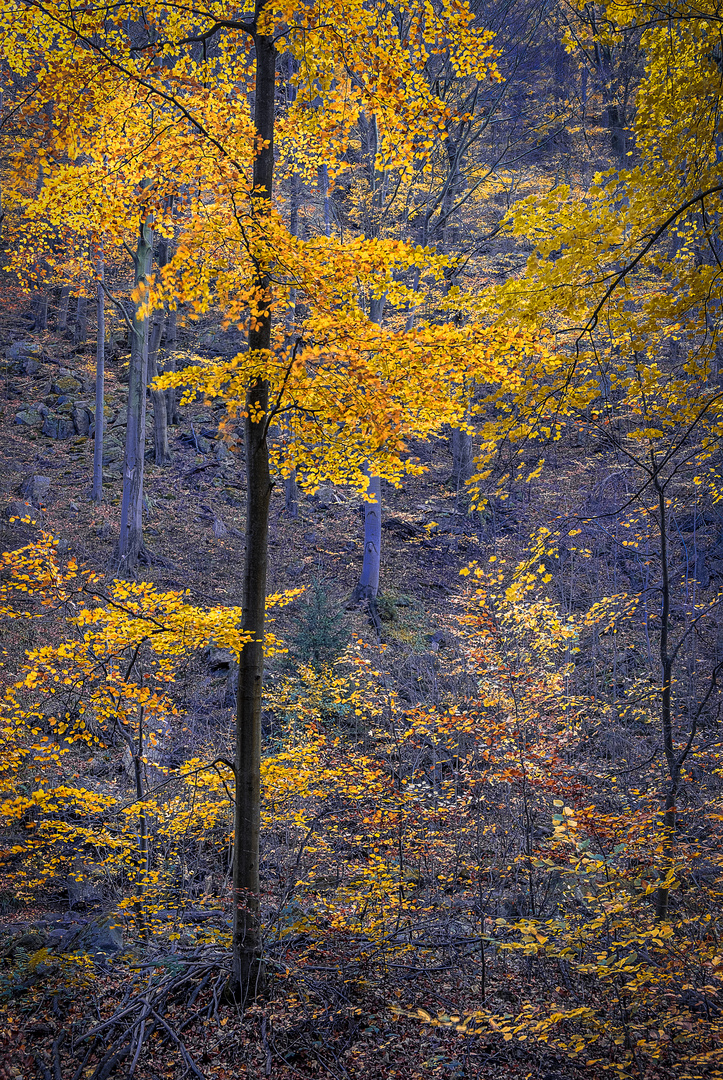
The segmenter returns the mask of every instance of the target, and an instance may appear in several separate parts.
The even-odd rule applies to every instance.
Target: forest
[[[311,1080],[603,1080],[723,1080],[723,10],[715,0],[246,0],[229,7],[218,0],[0,0],[0,1080]]]

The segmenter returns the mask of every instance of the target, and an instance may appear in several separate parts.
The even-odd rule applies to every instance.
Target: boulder
[[[123,949],[123,933],[119,919],[110,914],[91,920],[83,925],[72,929],[61,938],[56,951],[60,953],[83,952],[92,954],[96,956],[105,956],[115,954]]]
[[[71,419],[63,416],[50,414],[45,420],[42,429],[42,434],[50,438],[64,440],[71,438],[76,433]]]
[[[80,402],[76,402],[72,412],[72,418],[75,430],[78,435],[83,435],[87,436],[89,433],[91,418],[91,413],[86,403]]]
[[[53,383],[51,387],[51,392],[61,395],[72,395],[81,391],[82,387],[81,382],[71,375],[60,375]]]
[[[42,355],[43,350],[41,344],[29,341],[16,341],[6,348],[5,355],[6,360],[13,361],[32,359],[39,359]]]
[[[13,524],[20,524],[22,523],[35,525],[39,525],[39,518],[37,510],[29,503],[24,501],[14,500],[8,504],[3,515]]]
[[[15,423],[22,426],[34,428],[41,428],[48,412],[47,406],[43,405],[31,405],[18,412],[15,417]]]
[[[36,475],[27,479],[22,485],[20,490],[20,494],[29,499],[34,507],[39,508],[46,499],[51,485],[51,478],[46,476]]]
[[[171,734],[168,722],[163,718],[159,718],[146,728],[143,749],[143,756],[144,762],[142,766],[151,782],[156,782],[164,778],[165,772],[159,767],[164,758],[168,755],[171,745]],[[135,765],[130,748],[126,745],[122,757],[122,764],[127,777],[131,782],[135,782]]]
[[[104,467],[108,466],[112,463],[119,462],[123,457],[123,449],[119,443],[113,440],[104,442],[103,449],[102,464]]]

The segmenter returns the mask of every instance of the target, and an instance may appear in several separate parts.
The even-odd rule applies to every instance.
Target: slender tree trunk
[[[662,680],[661,697],[661,724],[664,752],[669,779],[664,801],[663,822],[663,840],[664,868],[671,864],[674,852],[676,817],[675,803],[680,782],[680,767],[674,747],[672,719],[672,671],[673,659],[669,649],[670,595],[670,582],[668,556],[667,520],[665,501],[665,488],[660,479],[654,459],[652,467],[656,470],[653,483],[658,497],[658,505],[662,577],[661,616],[659,647]],[[656,893],[656,917],[661,920],[666,918],[668,912],[669,888],[659,887]]]
[[[62,286],[60,294],[56,328],[58,332],[65,332],[67,327],[70,291],[70,286]]]
[[[48,294],[43,288],[35,292],[33,300],[33,308],[34,324],[33,329],[36,331],[43,331],[47,330],[48,313]]]
[[[128,402],[119,547],[119,573],[124,575],[133,573],[143,547],[142,532],[143,478],[144,461],[148,351],[148,319],[139,318],[137,305],[133,311]],[[146,279],[152,252],[152,229],[142,220],[134,259],[136,288]]]
[[[75,319],[73,331],[73,347],[77,348],[86,343],[87,337],[87,297],[79,295],[77,299]]]
[[[242,649],[239,660],[235,765],[236,775],[236,796],[234,837],[232,974],[229,988],[234,997],[255,996],[264,982],[260,951],[260,913],[259,906],[261,714],[264,627],[268,548],[268,532],[271,485],[267,436],[269,390],[267,381],[259,379],[248,388],[245,433],[247,488],[242,628],[254,636]],[[270,212],[274,159],[273,145],[276,66],[276,51],[272,37],[255,33],[256,65],[254,119],[259,145],[253,171],[255,213],[260,221]],[[258,269],[257,290],[267,298],[258,318],[252,325],[248,338],[249,351],[271,349],[270,277],[263,267]]]
[[[103,284],[104,276],[104,261],[102,247],[98,261],[97,307],[96,379],[95,384],[95,414],[94,437],[93,480],[91,499],[100,503],[103,495],[102,486],[102,466],[104,427],[104,374],[105,352],[105,321]]]
[[[155,465],[166,465],[170,460],[170,454],[168,438],[167,403],[165,391],[151,389],[151,396],[153,411],[154,459]],[[159,373],[158,360],[158,355],[164,322],[164,316],[162,311],[157,311],[154,315],[149,338],[148,359],[148,380],[150,385]]]
[[[470,476],[472,472],[472,434],[468,431],[456,428],[452,430],[451,440],[453,467],[451,479],[458,490],[464,486],[465,482]]]
[[[329,191],[329,186],[328,167],[325,163],[319,167],[319,178],[322,195],[323,203],[324,233],[327,237],[331,237],[331,207]]]
[[[379,586],[381,546],[381,479],[367,470],[367,475],[371,476],[367,494],[373,497],[374,502],[365,502],[364,554],[362,571],[356,594],[359,599],[375,600]]]
[[[291,177],[290,188],[290,213],[289,232],[296,237],[299,233],[299,207],[301,199],[301,181],[298,173],[294,172]],[[296,519],[299,513],[298,498],[298,487],[295,469],[285,479],[284,483],[285,495],[285,512],[289,518]],[[296,289],[290,291],[287,327],[290,342],[294,331],[296,320]],[[290,86],[289,92],[293,91],[295,96],[295,88]]]

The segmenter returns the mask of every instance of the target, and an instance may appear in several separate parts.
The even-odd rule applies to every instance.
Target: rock
[[[146,727],[143,749],[144,763],[142,767],[152,781],[163,779],[165,773],[158,767],[170,748],[171,742],[170,728],[167,721],[163,718],[159,718]],[[135,783],[135,764],[129,747],[127,745],[123,751],[122,760],[123,768],[129,780]]]
[[[28,359],[24,361],[23,366],[24,373],[29,376],[37,374],[40,370],[40,363],[34,359]]]
[[[218,441],[215,445],[215,455],[216,459],[219,463],[226,462],[230,464],[234,462],[234,456],[223,441]]]
[[[91,920],[84,925],[72,929],[62,937],[57,947],[57,953],[84,952],[100,956],[109,955],[119,952],[123,947],[123,937],[122,928],[117,918],[110,914]]]
[[[46,476],[36,475],[27,479],[22,485],[19,493],[31,501],[32,505],[39,508],[48,495],[51,484],[51,478]]]
[[[199,453],[205,454],[209,453],[211,447],[209,441],[202,436],[198,435],[196,441]]]
[[[16,341],[6,348],[5,353],[6,360],[13,361],[38,358],[42,357],[42,345],[34,342],[26,341]]]
[[[48,411],[46,405],[32,405],[18,412],[15,417],[15,423],[26,427],[41,428]]]
[[[109,440],[108,442],[104,442],[103,450],[102,463],[104,467],[108,466],[112,463],[119,462],[123,457],[123,449],[119,443],[113,440]]]
[[[26,524],[39,525],[39,519],[37,511],[30,503],[16,500],[9,503],[5,509],[5,516],[13,524]]]
[[[71,419],[58,415],[50,414],[45,420],[42,429],[42,434],[50,438],[62,440],[66,440],[70,438],[76,433]]]
[[[67,375],[61,375],[53,383],[51,387],[51,392],[61,395],[72,395],[82,390],[81,382],[73,376]]]
[[[213,671],[224,668],[228,669],[235,661],[234,653],[231,650],[220,648],[216,646],[210,646],[204,651],[208,664],[209,668]]]
[[[123,405],[119,410],[117,414],[112,422],[112,426],[123,426],[127,425],[127,406]]]
[[[76,402],[72,412],[72,418],[76,433],[80,435],[88,436],[89,432],[91,419],[91,414],[87,404],[80,402]]]
[[[47,945],[49,940],[48,934],[36,929],[33,929],[22,933],[19,937],[13,939],[4,953],[5,956],[15,959],[19,959],[17,950],[22,950],[26,953],[31,954],[36,952]]]

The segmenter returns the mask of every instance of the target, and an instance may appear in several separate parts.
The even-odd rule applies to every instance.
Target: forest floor
[[[407,1014],[419,1008],[475,1008],[480,988],[445,963],[436,971],[422,967],[398,979],[393,971],[349,981],[355,950],[330,934],[328,947],[305,947],[305,979],[313,992],[301,1006],[299,989],[278,978],[264,1000],[243,1011],[221,1005],[212,979],[194,1000],[166,1013],[181,1031],[189,1017],[196,1019],[183,1038],[183,1053],[175,1036],[145,1049],[130,1069],[139,1079],[194,1074],[206,1077],[388,1077],[410,1080],[425,1077],[515,1077],[544,1080],[578,1074],[575,1064],[514,1044],[426,1026]],[[39,423],[18,423],[17,416],[42,404],[53,410],[93,403],[93,358],[91,350],[72,352],[65,337],[27,334],[14,316],[0,316],[0,354],[15,340],[42,346],[42,353],[26,371],[8,364],[0,374],[0,485],[5,505],[1,524],[3,550],[13,550],[36,537],[41,528],[57,537],[59,553],[103,574],[111,573],[117,534],[122,478],[116,449],[104,472],[104,502],[99,506],[89,500],[94,440],[74,433],[63,439],[45,436]],[[484,520],[468,515],[464,495],[450,486],[451,459],[445,438],[412,448],[426,465],[424,474],[384,490],[381,600],[383,665],[396,673],[397,689],[409,701],[424,700],[437,648],[453,640],[461,586],[460,569],[484,554],[489,531]],[[167,589],[187,589],[194,604],[240,604],[243,551],[243,461],[215,440],[219,413],[201,403],[182,407],[180,425],[169,430],[173,461],[163,469],[146,461],[144,542],[157,558],[138,575]],[[99,1023],[127,998],[129,974],[121,959],[67,973],[67,986],[50,996],[32,981],[10,994],[0,1032],[0,1079],[106,1080],[110,1068],[128,1076],[129,1061],[85,1056],[78,1034],[93,1011]],[[350,599],[361,569],[363,549],[363,505],[358,494],[327,486],[312,495],[300,494],[298,518],[286,517],[282,480],[277,481],[272,500],[269,592],[320,584],[337,605],[346,608],[348,635],[376,650],[380,643],[363,607]],[[93,902],[62,891],[28,906],[5,896],[0,931],[6,957],[22,956],[38,944],[76,933],[98,914]],[[222,739],[232,726],[232,709],[218,698],[218,680],[199,656],[188,665],[182,695],[184,744],[178,752],[187,757],[210,736]],[[122,381],[124,357],[109,361],[106,380],[107,444],[123,446],[125,385]],[[0,632],[10,678],[22,662],[24,651],[38,644],[32,629],[10,622]],[[481,990],[488,1000],[498,991],[501,1008],[515,996],[509,973]],[[294,634],[299,601],[281,610],[274,631],[283,637]],[[155,954],[148,977],[173,971],[173,948],[165,959]],[[33,477],[44,477],[40,506],[31,506],[25,485]],[[128,783],[122,771],[112,770],[104,785]],[[130,953],[137,969],[144,943],[138,939]],[[31,522],[9,521],[21,511]]]

